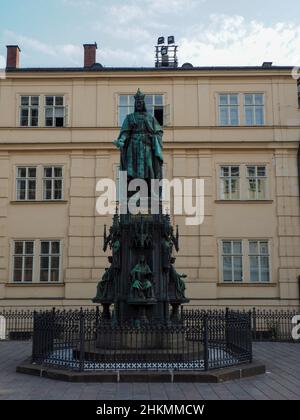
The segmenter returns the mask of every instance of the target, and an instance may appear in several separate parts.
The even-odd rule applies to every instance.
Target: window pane
[[[49,266],[49,257],[41,257],[40,260],[40,265],[42,270],[48,270]]]
[[[163,105],[163,96],[161,95],[155,95],[155,105]]]
[[[265,199],[266,197],[266,186],[265,179],[259,179],[257,180],[257,184],[258,194],[257,199]]]
[[[55,167],[54,170],[54,176],[57,177],[62,177],[62,168],[60,167]]]
[[[46,177],[51,178],[52,176],[52,167],[45,167],[44,170],[44,177]]]
[[[26,175],[26,168],[18,168],[18,177],[24,177],[25,179]]]
[[[223,253],[226,254],[231,254],[232,250],[231,243],[231,241],[223,241]]]
[[[229,121],[228,120],[228,109],[223,107],[221,107],[220,110],[220,124],[223,125],[228,125]]]
[[[44,180],[44,192],[43,197],[44,195],[44,200],[51,200],[52,198],[52,181],[50,180]]]
[[[237,167],[232,166],[234,167],[231,167],[231,175],[235,177],[239,177],[239,169],[238,165]]]
[[[28,168],[28,176],[31,178],[36,178],[36,168]]]
[[[25,200],[26,198],[26,181],[24,180],[17,180],[17,200]]]
[[[254,166],[248,166],[247,168],[247,172],[248,176],[250,176],[254,177],[256,174],[256,167]]]
[[[240,282],[243,280],[242,277],[242,258],[241,256],[239,257],[233,257],[234,265],[234,281]]]
[[[253,95],[251,94],[245,94],[244,97],[244,101],[245,105],[253,105]]]
[[[264,123],[264,115],[263,108],[261,107],[256,107],[255,110],[255,114],[256,124],[259,125],[263,125]]]
[[[223,280],[226,281],[232,281],[232,258],[230,257],[223,257]]]
[[[40,270],[40,281],[43,282],[48,282],[48,269],[46,270]]]
[[[34,243],[32,242],[26,242],[25,247],[25,253],[28,254],[33,254],[34,247]]]
[[[221,175],[225,177],[229,176],[229,167],[221,167]]]
[[[33,258],[31,257],[25,257],[24,262],[25,262],[24,267],[26,270],[30,270],[31,271],[33,267]]]
[[[64,108],[58,107],[60,108],[55,108],[55,116],[58,118],[63,118],[64,116]]]
[[[163,108],[161,107],[155,107],[154,112],[154,116],[159,124],[162,126],[163,126],[163,119],[164,121],[163,114],[164,116]]]
[[[135,100],[134,95],[129,95],[129,105],[133,108],[134,108],[135,102]]]
[[[16,269],[14,270],[14,274],[13,281],[16,282],[22,282],[22,270]]]
[[[257,282],[259,281],[259,274],[258,257],[252,256],[250,258],[250,281]]]
[[[255,97],[255,104],[258,105],[263,105],[263,101],[264,97],[263,94],[256,94]]]
[[[57,96],[55,99],[55,105],[58,106],[63,106],[64,104],[64,100],[63,96]]]
[[[146,95],[145,98],[145,103],[147,108],[153,106],[153,96],[151,95]]]
[[[52,257],[51,260],[51,267],[52,269],[56,269],[56,271],[59,267],[59,257]]]
[[[270,281],[270,277],[269,270],[263,270],[262,268],[261,277],[261,281],[266,282]]]
[[[27,108],[22,108],[21,111],[21,117],[25,119],[29,116],[29,109]]]
[[[18,241],[16,242],[15,243],[15,249],[14,253],[17,254],[22,255],[23,253],[23,242],[19,241]]]
[[[39,97],[37,96],[32,96],[31,99],[31,105],[34,106],[38,106],[39,104]]]
[[[24,270],[24,282],[32,282],[32,270]]]
[[[55,120],[55,126],[58,127],[63,127],[64,125],[64,118],[60,117],[56,117]]]
[[[127,106],[128,104],[128,96],[126,95],[120,95],[119,98],[119,105],[122,106]]]
[[[28,106],[29,104],[29,96],[22,96],[21,99],[21,105],[24,106]]]
[[[268,254],[268,242],[261,242],[260,245],[260,253],[263,254]]]
[[[219,97],[219,101],[220,105],[228,105],[228,96],[226,95],[220,95]]]
[[[264,166],[258,166],[257,168],[257,172],[258,176],[266,176],[266,167]]]
[[[49,254],[49,242],[45,241],[42,241],[41,244],[41,253],[44,254]]]
[[[249,244],[249,250],[250,254],[258,254],[258,242],[254,241],[250,241]]]
[[[230,95],[230,105],[238,105],[238,95]]]
[[[251,107],[245,107],[245,124],[248,125],[254,125],[254,119],[253,108]]]
[[[241,254],[242,252],[242,245],[241,241],[233,241],[233,253],[236,254]]]
[[[31,200],[35,200],[36,196],[36,181],[29,181],[28,184],[28,199]]]
[[[60,252],[60,242],[58,241],[54,241],[56,242],[52,242],[52,254],[59,254]]]
[[[51,282],[58,282],[59,280],[59,271],[57,270],[51,270]]]
[[[46,105],[49,106],[53,106],[54,104],[53,96],[47,96],[46,99]]]
[[[22,270],[23,260],[23,258],[21,257],[14,257],[14,268],[20,270]]]

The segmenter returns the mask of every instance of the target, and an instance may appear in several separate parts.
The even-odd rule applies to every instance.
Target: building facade
[[[110,226],[112,217],[96,213],[97,183],[102,178],[118,179],[119,152],[111,142],[117,138],[122,121],[132,109],[133,97],[138,87],[146,94],[147,107],[164,126],[165,175],[169,179],[202,178],[205,182],[205,215],[203,225],[187,227],[184,216],[174,216],[174,223],[180,226],[181,242],[176,264],[179,272],[188,274],[187,293],[191,306],[282,307],[299,305],[300,247],[299,159],[300,123],[296,80],[291,76],[292,68],[267,65],[259,67],[193,68],[189,66],[174,68],[105,68],[95,62],[95,46],[85,45],[85,65],[81,68],[19,68],[19,47],[9,45],[5,78],[0,79],[0,307],[63,307],[91,305],[91,299],[95,296],[96,286],[108,264],[106,254],[102,251],[104,224]]]

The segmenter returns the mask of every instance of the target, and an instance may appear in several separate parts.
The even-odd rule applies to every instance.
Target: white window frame
[[[36,201],[37,199],[37,191],[38,171],[38,167],[36,166],[25,166],[18,165],[16,168],[16,201],[24,202],[25,201]],[[19,198],[19,193],[20,189],[18,187],[18,181],[25,181],[25,198],[23,199]],[[35,197],[34,199],[28,198],[29,196],[29,182],[31,181],[35,181]],[[26,177],[18,177],[19,169],[25,169],[26,171]],[[30,169],[35,169],[36,171],[36,175],[34,178],[28,176],[29,170]]]
[[[249,92],[247,93],[243,93],[243,97],[244,107],[243,106],[244,111],[243,115],[244,121],[244,125],[252,127],[253,126],[264,126],[265,124],[265,94],[261,92]],[[246,108],[252,108],[253,124],[251,124],[247,123],[246,118]],[[262,114],[263,116],[263,122],[259,124],[256,120],[256,108],[262,108],[263,112]],[[255,101],[255,96],[258,95],[262,96],[262,104],[256,104]],[[250,105],[246,104],[246,96],[252,96],[252,102],[254,102]]]
[[[48,128],[62,128],[66,127],[67,123],[67,111],[65,95],[60,94],[62,95],[56,94],[57,95],[48,94],[44,96],[44,117],[45,127]],[[58,109],[62,109],[63,111],[63,124],[64,125],[60,126],[55,125],[55,117],[56,119],[55,110]],[[51,115],[52,121],[52,125],[47,125],[47,118],[51,118],[47,116],[47,109],[52,109],[52,117]],[[63,105],[56,105],[56,98],[63,98]],[[53,98],[53,105],[47,105],[47,98]]]
[[[242,239],[224,239],[220,240],[220,248],[221,254],[220,252],[221,260],[221,274],[222,272],[221,280],[222,278],[222,283],[227,284],[240,284],[244,283],[244,244]],[[241,280],[235,280],[234,277],[234,257],[239,257],[241,258],[242,268],[242,276]],[[224,257],[231,257],[231,268],[232,278],[229,282],[229,280],[224,280]],[[235,254],[233,251],[233,243],[238,241],[241,245],[241,254]],[[230,242],[231,244],[231,253],[229,254],[225,254],[224,252],[224,248],[223,246],[224,242]]]
[[[19,114],[19,126],[23,128],[30,127],[30,128],[34,128],[39,127],[40,115],[40,95],[23,95],[23,94],[19,96],[20,100],[20,104],[19,109],[20,109]],[[27,108],[28,112],[28,124],[23,126],[22,121],[22,110]],[[32,112],[33,110],[37,110],[37,125],[33,125],[32,122]],[[28,98],[28,105],[22,105],[22,98]],[[32,98],[38,98],[38,105],[32,105]]]
[[[241,165],[239,164],[220,164],[219,167],[219,178],[220,196],[221,200],[228,201],[236,200],[240,200],[241,198]],[[237,185],[238,185],[237,191],[238,189],[238,197],[232,197],[233,192],[232,191],[232,180],[236,180],[238,181]],[[225,180],[229,180],[229,197],[231,198],[225,198],[224,192],[225,184]],[[239,176],[232,176],[232,168],[238,168],[239,170]],[[225,168],[225,167],[229,168],[229,176],[224,176],[222,173],[223,168]]]
[[[118,121],[118,127],[121,127],[124,121],[120,122],[120,108],[127,108],[127,115],[134,112],[135,103],[134,102],[134,98],[135,94],[119,94],[118,97],[117,101],[118,105],[118,113],[117,117]],[[152,109],[147,109],[147,110],[151,115],[155,116],[155,107],[162,107],[163,111],[163,127],[165,124],[165,95],[160,93],[153,93],[149,94],[145,94],[145,99],[150,96],[153,98],[153,102]],[[121,105],[120,102],[121,97],[127,97],[127,105]],[[162,104],[156,104],[155,101],[155,97],[159,95],[162,99]],[[147,108],[147,103],[146,106]]]
[[[267,171],[267,165],[263,164],[246,164],[246,171],[247,193],[247,199],[255,201],[266,200],[268,199],[268,179],[269,179]],[[263,180],[264,182],[264,187],[265,193],[264,197],[260,198],[258,188],[259,180]],[[254,180],[255,182],[255,198],[251,198],[250,195],[250,180]],[[260,167],[264,167],[265,169],[265,174],[264,176],[260,175],[258,175],[258,168]],[[255,168],[255,176],[250,176],[247,169],[252,168],[250,167]]]
[[[248,262],[249,268],[248,272],[249,278],[249,283],[252,284],[270,284],[271,282],[271,265],[270,244],[270,240],[268,239],[248,239]],[[258,257],[258,280],[251,280],[251,261],[250,257],[254,256],[252,257]],[[267,280],[262,280],[261,259],[263,257],[267,257],[268,259],[268,275],[269,279]],[[250,253],[250,242],[254,242],[258,244],[258,248],[259,250],[258,254]],[[261,243],[267,243],[268,249],[268,253],[263,255],[260,251],[260,247]]]
[[[64,167],[61,165],[44,165],[42,169],[42,176],[43,174],[42,181],[42,200],[45,201],[60,201],[64,200]],[[51,199],[45,198],[45,182],[47,181],[51,181]],[[55,181],[61,181],[61,198],[55,198]],[[51,168],[52,172],[52,177],[45,177],[45,169],[49,169],[47,168]],[[62,177],[55,177],[55,169],[57,168],[61,169],[62,173]]]
[[[52,240],[46,239],[40,239],[39,242],[39,271],[38,280],[40,284],[57,284],[61,283],[61,274],[62,254],[62,241],[60,240],[50,239]],[[52,257],[59,258],[58,275],[58,280],[56,281],[51,281],[51,269]],[[42,272],[41,260],[43,257],[48,259],[48,281],[42,281],[41,278],[41,270]],[[49,253],[47,254],[42,254],[42,242],[50,243],[49,244]],[[59,243],[59,254],[53,254],[52,251],[52,244],[54,243]]]
[[[36,247],[35,240],[23,239],[14,239],[12,242],[12,283],[15,284],[30,284],[34,283],[35,273],[35,263],[36,265],[35,257],[35,253]],[[32,277],[31,281],[26,281],[24,280],[25,270],[25,258],[27,257],[32,257]],[[20,282],[15,280],[14,273],[15,275],[15,258],[22,258],[22,279]],[[16,254],[15,251],[15,245],[18,241],[19,242],[23,243],[23,249],[22,254]],[[26,254],[25,249],[26,252],[26,243],[33,243],[33,254]]]
[[[218,114],[218,125],[224,127],[235,127],[240,126],[240,94],[235,92],[225,92],[221,93],[221,92],[217,94]],[[235,108],[237,109],[237,113],[238,119],[237,124],[232,124],[231,121],[231,108]],[[223,108],[227,109],[227,122],[225,125],[221,120],[221,108]],[[236,105],[232,104],[230,104],[230,96],[236,96],[237,98],[237,103]],[[221,96],[227,96],[227,105],[221,104]]]

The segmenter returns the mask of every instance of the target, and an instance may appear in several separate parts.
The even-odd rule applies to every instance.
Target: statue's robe
[[[163,131],[161,127],[154,117],[150,113],[144,112],[134,112],[126,117],[122,126],[119,137],[117,141],[120,145],[121,142],[125,145],[121,149],[121,165],[120,169],[127,172],[129,178],[138,178],[147,180],[154,179],[162,179],[163,151],[162,139]]]

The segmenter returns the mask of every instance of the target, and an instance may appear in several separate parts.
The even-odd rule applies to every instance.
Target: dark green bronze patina
[[[120,323],[129,322],[136,326],[146,323],[162,323],[179,322],[179,306],[188,301],[185,296],[185,281],[186,275],[178,273],[174,267],[175,259],[173,255],[174,249],[179,252],[179,236],[178,227],[175,235],[169,215],[162,214],[160,205],[160,213],[153,215],[150,211],[150,203],[147,215],[119,215],[117,210],[108,235],[105,227],[103,249],[105,253],[109,247],[113,255],[109,258],[110,266],[105,272],[97,290],[97,295],[93,301],[102,304],[104,309],[103,315],[107,322],[111,322],[109,307],[114,304],[114,322]],[[149,186],[153,179],[162,179],[163,153],[163,130],[153,116],[147,112],[144,99],[145,95],[138,90],[135,96],[135,112],[127,116],[121,129],[119,137],[114,143],[121,150],[121,170],[127,172],[129,181],[137,178],[146,180]]]
[[[138,178],[148,180],[162,178],[163,152],[163,141],[162,143],[163,130],[154,117],[146,111],[144,99],[145,95],[138,91],[135,97],[135,112],[127,116],[124,121],[118,138],[114,143],[117,147],[121,149],[121,164],[120,166],[122,171],[127,171],[128,177],[130,179]]]

